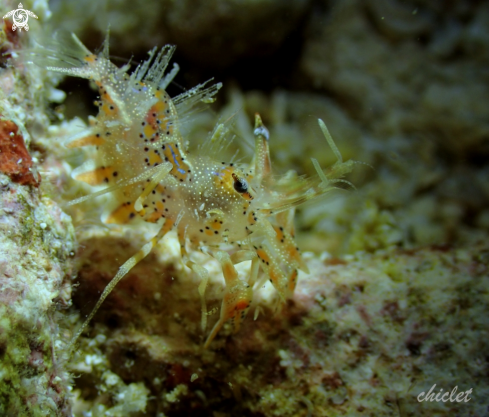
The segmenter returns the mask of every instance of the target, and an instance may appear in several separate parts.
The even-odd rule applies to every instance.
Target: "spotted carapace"
[[[316,160],[311,159],[318,174],[307,179],[290,172],[281,176],[273,175],[269,151],[269,134],[259,115],[255,116],[254,138],[255,144],[254,157],[249,164],[227,163],[218,158],[220,150],[227,139],[225,124],[218,124],[214,131],[196,153],[188,153],[182,133],[182,114],[200,103],[210,102],[221,85],[200,85],[172,99],[165,90],[179,68],[165,72],[175,47],[166,46],[159,51],[153,48],[148,59],[129,75],[130,65],[118,67],[109,60],[108,39],[100,55],[90,52],[73,34],[67,42],[45,49],[42,55],[50,70],[91,80],[98,88],[100,97],[95,103],[99,109],[86,131],[71,140],[69,147],[95,147],[94,158],[73,172],[74,178],[94,186],[105,186],[102,190],[76,200],[72,204],[110,191],[117,205],[103,215],[103,221],[110,224],[131,224],[136,217],[157,225],[158,230],[154,237],[120,267],[119,271],[105,289],[95,307],[70,343],[71,348],[111,290],[169,231],[176,230],[184,263],[202,279],[198,289],[202,302],[202,328],[206,326],[205,288],[209,279],[208,270],[190,259],[189,251],[200,250],[216,258],[222,266],[225,287],[219,319],[208,336],[204,346],[208,347],[223,325],[229,320],[237,331],[250,306],[254,289],[262,285],[264,279],[270,280],[282,301],[293,295],[299,270],[308,272],[294,239],[294,210],[296,206],[329,192],[353,166],[353,161],[343,161],[323,122],[318,120],[322,131],[338,160],[327,172],[322,170]],[[247,279],[240,279],[234,265],[246,261],[252,262]]]

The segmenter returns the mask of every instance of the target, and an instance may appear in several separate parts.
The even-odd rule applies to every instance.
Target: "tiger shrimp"
[[[273,175],[269,147],[269,133],[259,115],[255,115],[254,136],[254,158],[249,164],[223,162],[215,158],[226,139],[224,124],[219,124],[197,154],[189,153],[182,135],[181,113],[203,102],[210,102],[221,86],[202,84],[172,99],[165,91],[178,69],[176,65],[167,73],[167,67],[175,48],[167,45],[158,52],[154,47],[148,58],[129,75],[129,65],[118,67],[109,60],[108,39],[99,55],[91,52],[73,35],[63,47],[45,48],[43,54],[49,70],[91,80],[98,88],[100,96],[96,103],[99,109],[97,117],[92,119],[88,128],[68,143],[69,148],[90,146],[96,149],[94,160],[73,171],[74,178],[94,186],[106,185],[101,191],[73,200],[72,204],[110,192],[118,204],[103,214],[103,222],[110,224],[129,224],[138,218],[157,225],[158,233],[122,265],[104,290],[97,303],[69,343],[70,350],[114,287],[137,263],[141,261],[168,232],[176,229],[183,261],[201,280],[198,290],[201,300],[203,330],[207,320],[205,290],[209,277],[208,271],[190,259],[188,249],[204,251],[220,262],[225,284],[220,315],[203,346],[207,348],[225,323],[230,321],[234,330],[238,330],[248,311],[253,297],[253,287],[261,283],[260,274],[271,282],[283,302],[293,295],[299,270],[308,271],[294,239],[294,210],[298,205],[329,192],[353,166],[353,161],[344,162],[324,123],[319,119],[320,128],[338,160],[326,173],[313,158],[317,175],[310,178],[300,177],[292,173],[282,176]],[[251,260],[249,276],[245,279],[239,279],[235,264]]]

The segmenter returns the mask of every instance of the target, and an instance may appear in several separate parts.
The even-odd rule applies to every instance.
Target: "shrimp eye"
[[[240,193],[244,193],[248,191],[248,184],[246,180],[244,179],[239,178],[237,175],[233,174],[234,182],[234,188],[236,191]]]

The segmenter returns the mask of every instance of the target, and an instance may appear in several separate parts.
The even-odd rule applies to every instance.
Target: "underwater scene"
[[[112,417],[332,417],[489,416],[489,3],[484,1],[402,0],[102,0],[0,0],[0,313],[0,417],[37,416]]]

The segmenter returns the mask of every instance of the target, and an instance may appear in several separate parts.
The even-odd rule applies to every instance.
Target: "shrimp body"
[[[299,270],[308,271],[294,240],[293,216],[295,206],[330,191],[340,177],[351,170],[353,162],[343,162],[324,124],[320,121],[321,128],[339,161],[326,174],[313,159],[318,175],[307,180],[290,173],[280,178],[273,176],[268,146],[269,134],[257,113],[255,120],[255,154],[251,164],[234,164],[216,159],[222,139],[223,125],[218,125],[213,135],[195,156],[187,151],[180,130],[179,113],[202,101],[206,102],[221,88],[220,84],[207,87],[200,85],[172,99],[164,90],[176,74],[176,67],[165,76],[166,69],[174,48],[166,45],[157,55],[155,48],[150,53],[150,57],[129,76],[127,66],[119,68],[108,60],[108,40],[101,55],[92,54],[73,34],[70,45],[47,54],[49,60],[63,64],[49,69],[92,80],[98,86],[100,97],[96,104],[100,108],[97,117],[92,119],[89,128],[70,142],[69,147],[96,146],[95,158],[74,171],[73,177],[92,185],[108,185],[105,189],[92,195],[113,192],[115,205],[107,209],[103,216],[105,223],[127,224],[138,218],[159,225],[159,232],[124,264],[106,288],[92,312],[71,341],[72,346],[109,293],[131,268],[147,255],[159,240],[170,230],[177,229],[184,263],[202,278],[199,290],[202,302],[202,328],[206,326],[205,286],[208,280],[208,271],[188,258],[187,249],[201,250],[204,246],[221,264],[226,285],[219,319],[205,342],[206,348],[225,322],[230,319],[236,331],[245,317],[252,300],[253,288],[261,272],[275,287],[281,299],[285,300],[293,294]],[[247,280],[239,279],[234,264],[251,260],[250,274]],[[77,203],[88,196],[72,201]]]

